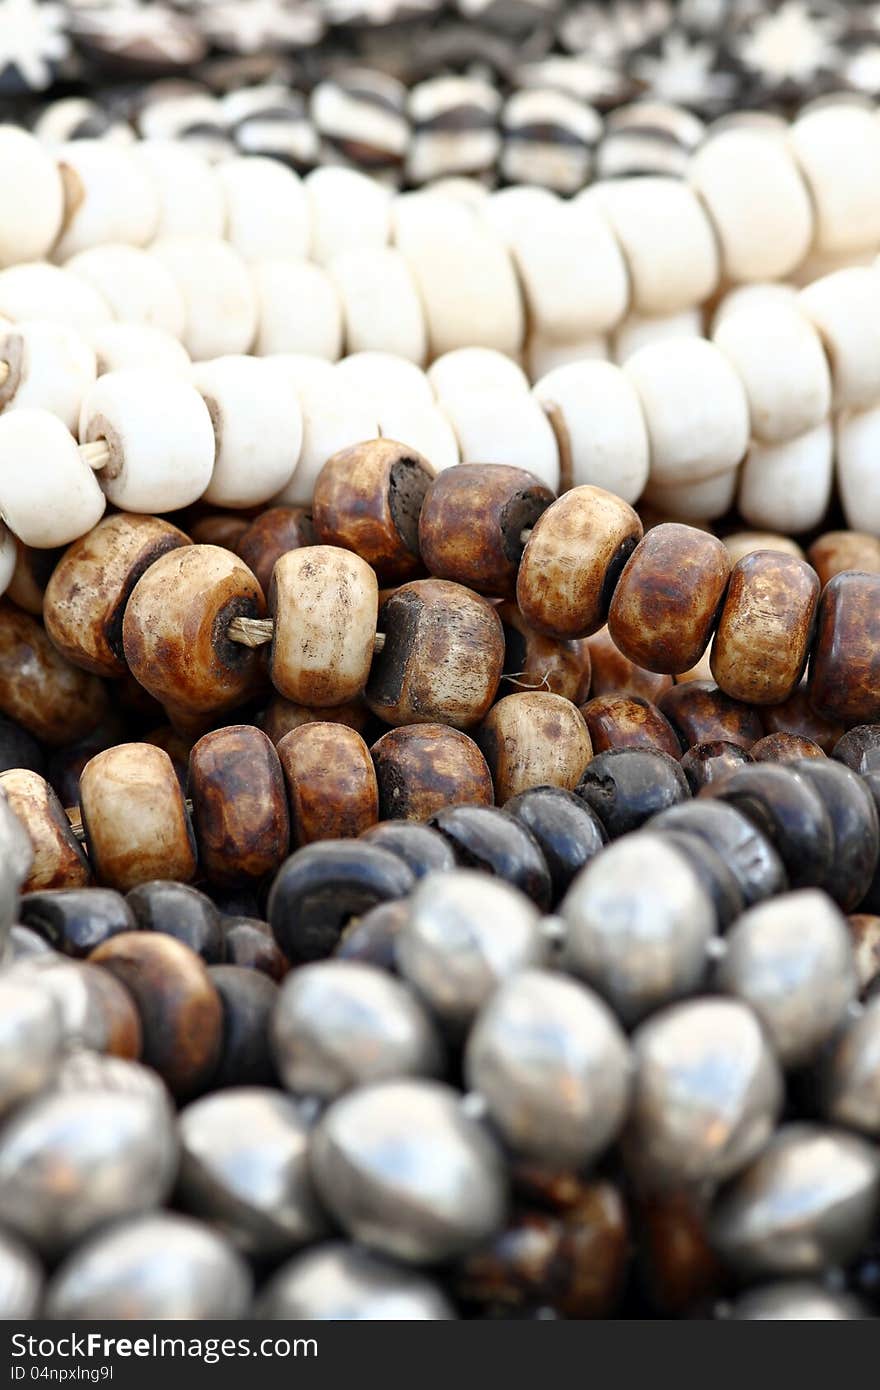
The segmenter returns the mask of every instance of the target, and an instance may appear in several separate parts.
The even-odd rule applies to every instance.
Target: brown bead
[[[863,994],[880,974],[880,917],[869,914],[853,914],[848,917],[848,921],[853,947],[860,994]]]
[[[68,745],[91,732],[106,716],[108,705],[107,690],[102,681],[72,665],[53,646],[41,625],[32,617],[4,601],[0,603],[0,710],[40,740],[52,746]]]
[[[608,615],[608,627],[615,644],[633,661],[652,670],[671,674],[688,669],[699,660],[711,637],[730,571],[730,558],[722,542],[712,535],[688,526],[669,522],[651,529],[630,557],[617,584]]]
[[[232,725],[208,733],[195,744],[190,755],[188,786],[200,866],[207,879],[220,883],[242,879],[260,880],[276,870],[288,853],[290,834],[284,780],[278,755],[266,734],[251,725]]]
[[[273,569],[278,558],[287,551],[316,544],[316,539],[311,514],[303,508],[277,507],[267,509],[247,525],[234,547],[239,556],[256,577],[264,593],[268,593]]]
[[[725,741],[711,741],[703,743],[697,743],[686,751],[681,758],[681,766],[693,795],[697,795],[703,786],[716,782],[741,765],[752,761],[750,753],[737,744]]]
[[[190,544],[189,538],[179,529],[156,517],[119,513],[104,518],[94,529],[73,543],[65,552],[46,587],[43,618],[49,638],[65,657],[76,665],[102,676],[119,676],[126,671],[122,634],[123,617],[128,598],[141,575],[162,555]]]
[[[16,562],[12,577],[6,590],[6,596],[19,608],[37,617],[42,615],[45,590],[54,569],[64,551],[58,548],[46,550],[27,547],[16,538]]]
[[[658,707],[668,720],[686,748],[698,744],[723,741],[749,749],[764,734],[758,711],[733,699],[709,682],[692,681],[672,688],[658,699]]]
[[[674,685],[673,676],[648,671],[636,665],[621,653],[614,643],[606,625],[597,632],[584,640],[590,653],[591,669],[591,692],[594,697],[607,694],[624,694],[641,697],[654,703],[661,694]]]
[[[776,733],[790,733],[808,738],[819,745],[825,753],[830,755],[835,745],[845,732],[845,726],[842,722],[826,720],[816,713],[810,706],[806,684],[802,683],[789,699],[776,706],[760,708],[759,713],[765,734]]]
[[[377,779],[381,818],[424,822],[443,808],[457,804],[493,806],[494,798],[491,774],[479,747],[471,738],[455,729],[435,723],[424,723],[391,730],[380,738],[371,748]]]
[[[518,571],[525,544],[521,534],[532,529],[554,499],[554,493],[530,472],[504,464],[464,464],[443,470],[432,484],[425,499],[419,524],[419,539],[423,561],[432,575],[461,583],[479,592],[496,597],[512,598],[516,592]]]
[[[83,887],[91,882],[90,864],[72,831],[70,820],[52,788],[39,774],[26,769],[13,769],[0,774],[0,788],[5,793],[11,808],[24,825],[34,853],[29,873],[20,890],[26,893],[46,889]]]
[[[131,992],[111,974],[95,965],[86,963],[90,978],[89,989],[97,1006],[103,1015],[106,1038],[105,1050],[108,1054],[132,1060],[140,1060],[143,1049],[143,1031],[137,1006]]]
[[[575,705],[560,696],[543,693],[522,693],[506,697],[493,706],[475,736],[492,774],[496,803],[501,806],[511,797],[537,786],[555,786],[573,791],[594,753],[585,719]]]
[[[261,719],[261,727],[275,746],[290,731],[310,722],[329,722],[344,725],[362,733],[370,717],[370,713],[365,703],[358,701],[322,709],[311,708],[289,701],[276,693],[267,705]]]
[[[355,838],[379,819],[379,801],[375,770],[367,745],[356,731],[337,724],[312,722],[291,731],[277,745],[277,754],[283,769],[290,804],[292,841],[298,847],[317,840]]]
[[[809,700],[814,710],[824,718],[852,725],[880,722],[880,575],[846,571],[830,580],[821,595],[808,679]]]
[[[249,525],[249,521],[238,513],[210,513],[199,518],[189,526],[190,539],[195,543],[216,546],[237,552],[239,542]]]
[[[260,618],[265,612],[264,597],[256,579],[243,563],[229,551],[210,545],[189,545],[160,557],[142,576],[131,593],[122,624],[125,657],[135,678],[168,709],[194,715],[231,709],[246,699],[258,676],[259,651],[229,640],[226,628],[234,617]]]
[[[382,437],[354,445],[335,454],[325,463],[315,482],[312,502],[314,531],[320,542],[351,550],[372,566],[383,583],[407,581],[423,571],[419,553],[419,518],[423,502],[435,477],[433,467],[416,450]]]
[[[462,586],[443,579],[418,580],[397,589],[381,608],[378,622],[385,639],[382,651],[375,657],[366,690],[366,702],[377,716],[393,726],[436,721],[460,728],[470,728],[485,716],[497,690],[504,663],[504,638],[500,620],[492,604]]]
[[[121,711],[140,720],[151,721],[164,721],[164,711],[162,705],[151,696],[132,675],[127,668],[124,673],[116,679],[113,686],[114,702]]]
[[[628,695],[610,694],[595,697],[581,706],[581,713],[585,719],[595,753],[617,748],[638,747],[658,749],[675,758],[680,758],[682,750],[677,736],[666,718],[655,705],[641,697]]]
[[[320,545],[287,552],[276,562],[269,591],[269,607],[276,623],[270,657],[271,682],[286,699],[311,707],[330,707],[349,703],[364,690],[373,657],[378,606],[378,586],[375,573],[361,557],[337,547]]]
[[[776,733],[763,736],[750,748],[750,755],[753,761],[793,762],[803,758],[821,758],[826,756],[822,749],[812,740],[803,736],[789,733]]]
[[[146,743],[123,744],[100,753],[87,764],[81,776],[81,813],[93,869],[98,882],[124,892],[140,884],[158,879],[192,880],[196,870],[196,852],[191,826],[171,760],[163,750]]]
[[[277,981],[281,981],[289,969],[289,963],[275,942],[268,924],[260,920],[243,918],[233,918],[226,921],[225,939],[227,963],[258,971]]]
[[[710,1244],[704,1203],[695,1192],[655,1194],[638,1209],[640,1236],[638,1244],[642,1259],[643,1275],[652,1301],[659,1310],[671,1314],[682,1313],[722,1291],[724,1284],[724,1271]]]
[[[580,705],[588,696],[591,679],[591,659],[586,639],[562,640],[548,637],[531,629],[514,603],[506,602],[498,606],[497,611],[503,625],[505,644],[504,675],[498,692],[503,695],[533,690],[554,693]]]
[[[537,521],[521,558],[516,593],[518,605],[529,625],[550,636],[564,639],[585,637],[598,631],[605,623],[616,584],[628,560],[642,537],[642,525],[635,511],[621,499],[595,486],[583,486],[571,489],[550,506]]]
[[[157,1071],[177,1099],[184,1099],[201,1091],[208,1083],[218,1062],[222,1041],[223,1014],[220,999],[201,958],[187,946],[169,935],[146,931],[117,934],[94,950],[89,961],[104,968],[131,992],[137,1007],[143,1032],[143,1060]]]
[[[856,531],[832,531],[819,536],[808,549],[807,559],[814,568],[823,587],[836,575],[845,571],[852,570],[868,573],[880,573],[880,538],[869,534]]]
[[[804,561],[779,552],[757,551],[741,559],[733,568],[712,647],[711,669],[718,686],[733,698],[760,705],[780,703],[791,695],[801,679],[808,655],[820,586],[815,571]]]

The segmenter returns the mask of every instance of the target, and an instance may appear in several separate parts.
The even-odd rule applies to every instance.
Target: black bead
[[[406,863],[418,880],[429,872],[452,870],[456,862],[452,850],[443,837],[426,825],[412,822],[391,820],[380,822],[363,832],[360,839],[385,849],[396,855]]]
[[[277,1078],[270,1046],[270,1019],[278,993],[278,986],[263,973],[234,965],[211,966],[208,972],[221,1000],[223,1015],[222,1047],[219,1063],[211,1084],[213,1089],[230,1086],[272,1084]]]
[[[258,971],[276,982],[281,980],[288,971],[288,962],[274,940],[268,923],[257,919],[243,918],[225,918],[223,923],[225,942],[225,958],[228,964]]]
[[[880,725],[871,724],[857,726],[847,731],[835,745],[831,756],[857,773],[862,774],[869,772],[880,771]]]
[[[709,844],[729,867],[737,881],[747,907],[786,890],[788,881],[781,859],[766,835],[739,811],[726,802],[702,797],[674,807],[660,814],[650,825],[652,831],[679,830],[694,834]]]
[[[655,750],[630,748],[608,750],[597,755],[588,765],[576,789],[577,796],[594,811],[612,840],[637,829],[652,816],[691,797],[687,781],[679,763],[669,755]]]
[[[27,894],[22,898],[19,910],[19,921],[37,932],[61,954],[83,959],[96,947],[113,935],[136,930],[137,924],[131,908],[121,894],[108,888],[78,888],[39,891]]]
[[[505,812],[498,809],[478,806],[459,806],[442,810],[427,822],[439,831],[450,844],[460,866],[477,868],[503,879],[521,890],[545,911],[551,906],[552,888],[550,872],[537,841],[521,822]]]
[[[126,899],[140,928],[172,936],[192,949],[209,965],[220,964],[224,959],[224,938],[219,913],[213,902],[204,894],[185,884],[162,880],[147,883],[130,890]]]
[[[379,904],[362,917],[345,928],[334,953],[339,958],[371,964],[390,972],[396,971],[396,937],[408,919],[409,912],[406,898]]]
[[[697,795],[702,787],[717,780],[736,768],[752,761],[749,753],[739,745],[720,740],[694,745],[683,754],[680,764],[693,795]]]
[[[846,913],[855,911],[870,887],[876,871],[880,854],[880,824],[873,798],[858,775],[848,767],[827,758],[818,759],[806,758],[789,765],[805,778],[819,794],[830,817],[834,840],[831,867],[821,885]]]
[[[22,768],[33,771],[43,776],[45,775],[45,757],[39,744],[33,736],[10,719],[0,716],[0,772]]]
[[[756,763],[739,768],[718,783],[712,784],[701,793],[700,801],[709,795],[722,799],[739,810],[771,840],[780,855],[792,889],[824,886],[832,868],[834,836],[830,817],[819,794],[809,782],[789,764]]]
[[[745,910],[745,901],[742,889],[733,871],[717,851],[708,842],[690,831],[668,829],[661,832],[664,839],[682,853],[712,900],[716,913],[720,930],[724,930]]]
[[[599,852],[607,841],[605,829],[595,813],[577,796],[562,788],[548,786],[529,789],[511,798],[505,804],[504,810],[527,828],[537,841],[549,869],[552,886],[552,901],[554,905],[562,899],[576,874]]]

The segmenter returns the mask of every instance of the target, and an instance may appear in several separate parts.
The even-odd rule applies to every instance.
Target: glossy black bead
[[[599,754],[589,763],[576,789],[576,794],[597,816],[612,840],[637,829],[649,819],[660,812],[689,799],[690,792],[686,778],[679,763],[669,755],[659,751],[637,748],[609,750]]]
[[[138,925],[131,908],[121,894],[108,888],[79,888],[40,891],[27,894],[22,898],[19,909],[19,921],[37,932],[61,954],[83,959],[96,947],[113,935],[135,930]]]
[[[683,803],[662,813],[650,825],[652,831],[679,830],[694,834],[711,846],[731,870],[741,890],[746,907],[786,890],[788,882],[785,870],[779,855],[765,834],[740,812],[726,802],[701,796],[698,800]]]
[[[208,965],[221,964],[225,957],[224,937],[219,914],[213,902],[204,894],[185,884],[162,880],[149,882],[130,890],[126,899],[140,928],[171,936],[193,949]]]
[[[205,884],[202,889],[214,904],[220,914],[225,917],[244,918],[251,920],[265,920],[265,890],[261,885],[241,880],[230,884]]]
[[[870,724],[857,726],[847,731],[836,743],[832,752],[832,758],[844,764],[858,774],[880,771],[880,725]]]
[[[481,869],[510,883],[528,896],[544,911],[551,907],[552,887],[550,871],[536,839],[519,820],[499,809],[477,806],[459,806],[446,809],[433,816],[428,823],[439,831],[452,847],[459,866]]]
[[[381,903],[345,928],[334,953],[338,958],[363,962],[391,972],[396,971],[396,938],[407,920],[409,911],[407,899],[402,899],[390,902]]]
[[[742,888],[733,871],[717,851],[708,842],[690,831],[667,829],[662,832],[664,839],[675,846],[684,856],[711,898],[716,912],[719,927],[723,932],[745,909],[745,901]]]
[[[880,855],[880,824],[873,798],[860,777],[848,767],[827,758],[820,759],[804,758],[790,765],[805,778],[819,794],[830,817],[833,834],[833,850],[830,870],[821,885],[846,913],[854,911],[862,901],[872,883]]]
[[[18,768],[25,768],[44,776],[46,769],[46,761],[40,745],[34,737],[11,719],[0,716],[0,772]]]
[[[834,835],[830,817],[819,794],[809,782],[789,764],[756,763],[736,769],[720,782],[711,784],[701,793],[700,800],[710,796],[719,798],[738,809],[769,838],[778,852],[792,888],[823,887],[831,873],[834,850]]]
[[[223,1012],[222,1042],[220,1059],[210,1089],[232,1086],[267,1085],[276,1082],[276,1072],[270,1048],[270,1019],[278,994],[278,986],[261,972],[234,965],[210,966],[208,972],[220,998]]]
[[[225,941],[225,959],[228,964],[257,971],[277,982],[283,978],[289,967],[286,959],[275,941],[268,923],[257,919],[243,918],[225,918],[223,922]]]
[[[562,788],[548,786],[529,789],[506,801],[504,810],[527,828],[537,841],[548,867],[551,877],[553,906],[562,899],[575,875],[598,853],[607,841],[605,829],[595,813],[577,796]]]
[[[377,823],[362,833],[360,839],[394,853],[406,863],[417,880],[430,872],[451,870],[457,864],[452,850],[443,837],[426,825],[413,822],[391,820]]]
[[[697,795],[703,786],[717,780],[736,768],[752,761],[750,754],[739,745],[724,741],[716,741],[694,745],[683,754],[680,765],[693,795]]]

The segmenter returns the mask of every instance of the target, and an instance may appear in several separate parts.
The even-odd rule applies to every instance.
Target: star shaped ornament
[[[0,0],[0,94],[9,95],[31,91],[43,91],[51,85],[61,64],[70,56],[71,48],[66,31],[66,14],[62,5],[54,3],[40,3],[36,0]]]

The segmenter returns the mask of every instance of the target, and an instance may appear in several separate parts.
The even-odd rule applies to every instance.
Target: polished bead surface
[[[439,1286],[427,1278],[352,1244],[336,1241],[326,1243],[289,1261],[270,1280],[262,1292],[258,1307],[259,1316],[274,1320],[383,1321],[451,1320],[456,1316]]]
[[[505,602],[497,607],[503,625],[505,644],[504,674],[499,689],[499,695],[504,696],[521,692],[546,692],[564,697],[580,705],[589,693],[591,678],[591,659],[586,639],[556,639],[535,631],[526,622],[515,603]]]
[[[651,829],[683,855],[712,901],[720,931],[724,931],[745,909],[745,900],[740,883],[727,861],[708,842],[691,831],[652,825]]]
[[[681,746],[677,736],[666,718],[657,707],[642,697],[625,694],[607,694],[594,697],[580,708],[586,722],[595,754],[618,748],[638,747],[658,750],[678,759],[681,754]]]
[[[822,757],[816,760],[811,758],[792,763],[794,767],[820,795],[831,821],[833,840],[832,864],[821,885],[845,912],[853,911],[862,901],[870,886],[877,870],[880,851],[880,826],[873,798],[856,773],[832,759]]]
[[[37,1316],[41,1306],[43,1286],[43,1272],[38,1262],[24,1244],[8,1234],[0,1236],[0,1318],[7,1320],[29,1319]]]
[[[762,762],[796,763],[803,758],[824,758],[826,755],[818,744],[804,736],[788,733],[776,733],[766,735],[750,747],[749,754],[751,761]]]
[[[598,816],[575,794],[559,787],[537,787],[521,793],[506,802],[504,810],[524,825],[536,840],[550,872],[552,888],[552,905],[558,903],[567,890],[576,874],[599,852],[607,841],[607,834]]]
[[[269,1046],[269,1023],[278,995],[277,986],[267,973],[235,964],[209,966],[208,973],[212,984],[218,995],[222,1010],[222,1031],[220,1055],[210,1082],[211,1090],[232,1086],[269,1085],[276,1083],[276,1070]]]
[[[520,822],[503,811],[487,807],[459,805],[439,812],[430,819],[429,825],[438,831],[451,846],[458,862],[464,867],[480,869],[509,883],[527,895],[539,908],[546,909],[551,904],[552,888],[549,870],[536,840]]]
[[[401,583],[424,573],[420,563],[420,514],[435,477],[430,463],[415,450],[384,437],[355,444],[334,454],[324,465],[316,479],[312,503],[313,525],[319,542],[353,551],[373,567],[382,583]]]
[[[378,787],[380,814],[385,820],[423,821],[450,805],[458,804],[492,806],[494,802],[493,777],[477,742],[460,731],[439,723],[416,723],[384,733],[371,748]]]
[[[880,575],[846,571],[829,580],[820,599],[808,681],[810,703],[820,716],[852,725],[876,722],[880,719]]]
[[[19,911],[19,921],[40,933],[57,951],[78,958],[86,957],[92,949],[108,938],[121,932],[135,930],[136,922],[130,907],[121,895],[109,889],[91,888],[73,888],[31,893],[22,898]]]
[[[51,995],[40,988],[37,981],[28,982],[27,978],[0,974],[0,1111],[5,1112],[29,1096],[39,1092],[50,1079],[60,1059],[63,1038],[61,1014]]]
[[[704,788],[699,799],[716,798],[736,808],[771,840],[783,863],[791,886],[797,888],[824,886],[833,870],[834,834],[830,816],[821,797],[805,776],[791,766],[768,763],[758,763],[737,768],[725,778]]]
[[[736,744],[747,751],[761,736],[764,731],[757,710],[733,698],[708,681],[695,680],[676,685],[659,697],[658,707],[673,727],[685,749],[700,744],[722,741]]]
[[[731,697],[753,704],[777,704],[788,698],[800,681],[807,660],[820,586],[814,570],[804,561],[777,551],[757,551],[744,557],[733,567],[712,647],[711,670],[720,688]]]
[[[587,767],[576,788],[576,793],[601,821],[609,838],[613,840],[638,828],[653,816],[689,798],[689,788],[678,761],[656,749],[626,748],[611,750],[598,754]]]
[[[725,776],[728,772],[752,760],[752,755],[739,745],[725,740],[711,740],[706,742],[694,744],[681,756],[681,766],[693,795],[696,796],[702,787]]]
[[[731,1305],[728,1316],[735,1320],[861,1320],[870,1316],[865,1306],[856,1298],[848,1294],[835,1292],[821,1285],[804,1280],[791,1280],[768,1284],[740,1295]]]
[[[673,679],[671,675],[652,672],[635,664],[616,647],[607,627],[603,626],[599,631],[585,639],[591,661],[591,692],[594,697],[607,694],[639,696],[655,704],[660,695],[673,686]]]
[[[504,697],[494,705],[474,735],[492,773],[496,803],[501,807],[511,797],[536,786],[551,785],[573,790],[592,756],[593,748],[585,720],[574,704],[562,696],[544,692],[522,692]]]
[[[880,997],[873,993],[861,1011],[850,1018],[834,1041],[823,1067],[823,1114],[831,1122],[875,1137],[880,1132]]]
[[[138,929],[171,937],[189,947],[209,965],[218,964],[224,959],[224,940],[220,916],[213,902],[203,893],[189,885],[162,880],[157,880],[139,885],[127,894],[125,901]]]
[[[702,839],[721,856],[733,873],[747,906],[783,891],[788,885],[783,864],[768,837],[739,811],[726,803],[700,797],[697,801],[683,803],[659,814],[651,829],[659,831],[684,831]]]
[[[372,826],[363,832],[361,838],[400,857],[418,879],[430,872],[443,872],[455,867],[455,858],[451,848],[437,832],[424,825],[387,819]]]
[[[871,771],[880,771],[880,724],[858,725],[851,729],[834,745],[832,756],[859,774]]]
[[[205,734],[194,746],[189,757],[188,793],[192,802],[193,823],[201,872],[212,881],[260,880],[276,870],[289,850],[288,810],[279,758],[265,732],[248,725],[231,725]]]
[[[277,744],[277,757],[280,762],[290,810],[291,843],[300,846],[322,840],[354,838],[378,821],[379,799],[375,770],[367,745],[355,730],[329,722],[310,722],[288,732]]]

